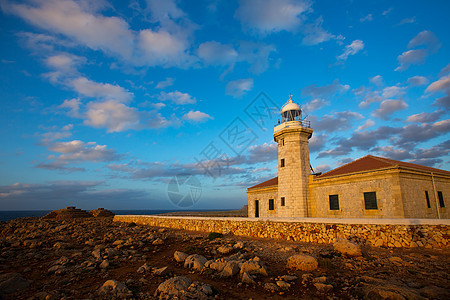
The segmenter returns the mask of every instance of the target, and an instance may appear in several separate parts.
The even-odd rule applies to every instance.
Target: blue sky
[[[292,92],[294,101],[300,104],[314,131],[310,144],[311,164],[316,171],[326,171],[368,154],[417,163],[449,170],[450,37],[448,15],[450,5],[448,1],[298,1],[291,0],[191,1],[158,0],[136,1],[94,1],[50,0],[10,1],[0,0],[0,69],[0,210],[55,209],[70,205],[88,209],[103,207],[114,209],[179,209],[168,197],[168,183],[179,174],[193,174],[201,186],[201,198],[196,196],[190,209],[238,208],[245,204],[247,187],[276,176],[276,146],[271,135],[278,118],[277,109],[284,104]],[[181,194],[189,192],[189,187],[183,184]]]

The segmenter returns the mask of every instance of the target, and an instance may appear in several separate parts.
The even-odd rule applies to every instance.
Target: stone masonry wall
[[[295,241],[319,243],[333,243],[335,239],[341,237],[349,239],[361,244],[365,244],[380,247],[410,247],[445,248],[450,246],[450,220],[437,220],[425,225],[412,225],[407,223],[423,224],[423,220],[395,221],[391,224],[384,223],[374,224],[354,223],[354,220],[348,224],[326,221],[326,223],[315,222],[257,220],[248,218],[167,217],[159,216],[148,216],[116,215],[113,221],[122,222],[132,222],[139,224],[161,227],[209,232],[231,233],[238,236],[245,236],[282,239]]]

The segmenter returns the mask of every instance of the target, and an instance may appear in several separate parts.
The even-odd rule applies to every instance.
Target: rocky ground
[[[418,248],[406,249],[362,248],[346,240],[339,241],[334,245],[313,244],[212,234],[117,223],[108,218],[90,218],[70,220],[62,220],[29,218],[0,223],[0,297],[7,299],[173,299],[342,299],[450,299],[449,249],[426,249]]]

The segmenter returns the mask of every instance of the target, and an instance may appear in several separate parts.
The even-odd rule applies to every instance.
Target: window
[[[438,191],[437,193],[438,193],[439,204],[441,208],[444,207],[445,207],[443,196],[443,195],[442,191]]]
[[[284,139],[282,139],[282,146],[286,145],[284,143]]]
[[[431,208],[429,196],[428,191],[425,191],[426,202],[427,204],[427,208]]]
[[[281,197],[281,206],[285,206],[285,197]]]
[[[330,210],[339,210],[339,200],[338,195],[329,195],[329,204]]]
[[[282,168],[283,167],[285,166],[285,159],[281,159],[281,160],[280,164]]]
[[[274,210],[274,199],[269,199],[269,210]]]
[[[365,208],[367,210],[374,210],[378,209],[376,196],[376,192],[364,192],[364,196]]]

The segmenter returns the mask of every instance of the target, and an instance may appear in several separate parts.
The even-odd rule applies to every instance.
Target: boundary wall
[[[137,215],[115,215],[114,221],[161,227],[208,232],[216,232],[241,236],[282,239],[293,241],[332,244],[336,238],[345,238],[363,244],[379,247],[407,247],[446,248],[450,246],[450,219],[342,219],[308,218],[237,218],[229,217],[225,218],[213,217],[150,216]]]

